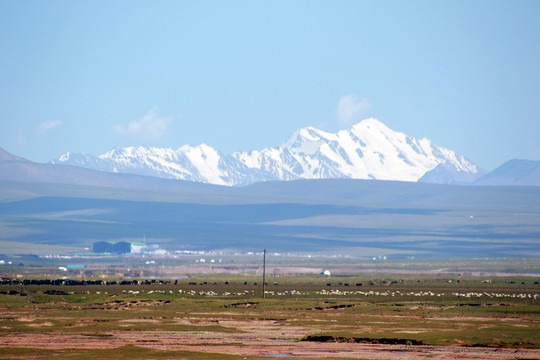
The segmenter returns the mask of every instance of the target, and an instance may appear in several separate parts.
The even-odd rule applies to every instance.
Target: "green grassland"
[[[56,359],[87,360],[116,359],[191,359],[196,360],[221,359],[225,360],[232,359],[243,359],[243,357],[224,354],[219,354],[199,352],[155,350],[132,345],[126,345],[111,349],[93,349],[71,350],[54,350],[31,348],[0,348],[0,358],[23,359]]]
[[[117,282],[106,285],[0,285],[0,358],[19,359],[215,359],[245,358],[223,353],[179,350],[153,346],[167,333],[179,337],[202,333],[241,336],[249,331],[245,324],[264,322],[293,333],[301,328],[291,341],[338,341],[397,344],[456,345],[467,347],[518,348],[540,349],[540,287],[536,279],[528,277],[493,277],[489,283],[482,277],[453,277],[398,275],[363,276],[327,278],[321,276],[269,277],[266,298],[262,299],[262,286],[259,276],[229,275],[199,275],[189,279],[144,281],[122,285]],[[3,342],[14,336],[68,336],[81,342],[92,341],[111,345],[96,349],[66,346],[57,348],[10,346]],[[124,334],[144,334],[146,342],[136,343],[123,341]],[[208,347],[217,346],[210,341]]]

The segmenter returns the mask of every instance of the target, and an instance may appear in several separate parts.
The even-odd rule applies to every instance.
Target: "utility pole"
[[[265,294],[266,276],[266,249],[264,249],[263,254],[263,299],[265,298]]]

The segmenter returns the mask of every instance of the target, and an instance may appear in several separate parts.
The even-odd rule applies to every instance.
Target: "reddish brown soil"
[[[451,346],[393,345],[346,343],[329,342],[325,343],[315,342],[300,342],[296,340],[308,334],[307,328],[290,326],[282,327],[279,322],[271,320],[239,321],[233,319],[227,320],[221,318],[218,322],[222,327],[235,328],[242,332],[228,333],[201,331],[122,331],[107,332],[113,336],[104,338],[74,334],[34,334],[10,335],[0,338],[0,347],[27,347],[51,349],[82,349],[113,348],[130,344],[160,350],[180,350],[239,355],[247,357],[262,356],[285,358],[305,357],[316,358],[381,359],[508,359],[540,359],[540,350],[530,349],[505,349]],[[179,318],[175,319],[177,324],[215,325],[217,320],[209,319],[203,322],[199,319]],[[156,319],[140,320],[136,321],[156,322]],[[126,320],[127,324],[132,320]]]

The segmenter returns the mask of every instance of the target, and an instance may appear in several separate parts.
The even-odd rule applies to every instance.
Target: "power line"
[[[263,254],[263,292],[262,297],[265,298],[265,294],[266,276],[266,249],[264,249]]]

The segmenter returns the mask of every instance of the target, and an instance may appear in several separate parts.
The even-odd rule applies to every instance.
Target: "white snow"
[[[205,144],[201,144],[197,146],[185,145],[177,149],[140,146],[135,147],[115,148],[104,154],[94,157],[90,155],[65,153],[54,163],[65,163],[107,171],[113,171],[121,173],[133,173],[203,182],[221,185],[235,185],[249,183],[255,181],[330,178],[341,178],[416,181],[439,164],[444,163],[452,164],[459,171],[475,174],[479,171],[476,166],[453,151],[433,144],[428,138],[418,140],[403,133],[394,131],[375,118],[370,118],[360,122],[348,130],[342,130],[336,133],[330,133],[311,127],[300,129],[295,132],[278,148],[268,148],[226,155]]]

